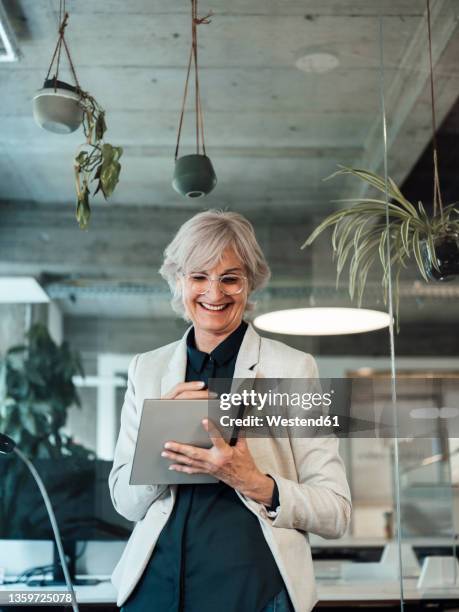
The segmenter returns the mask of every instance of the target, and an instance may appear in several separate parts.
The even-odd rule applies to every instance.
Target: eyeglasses
[[[220,291],[227,295],[235,295],[240,294],[243,290],[247,279],[245,276],[237,274],[225,274],[213,278],[204,273],[182,273],[191,291],[197,294],[205,294],[210,290],[213,282],[217,280]]]

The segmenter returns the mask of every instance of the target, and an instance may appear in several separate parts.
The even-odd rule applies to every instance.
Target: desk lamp
[[[16,446],[15,441],[5,434],[0,433],[0,454],[8,454],[14,452],[24,462],[34,478],[42,495],[49,517],[53,531],[59,556],[68,590],[72,596],[72,606],[73,612],[79,612],[79,609],[72,583],[70,577],[65,557],[63,546],[54,512],[50,500],[43,482],[34,466],[26,456]]]

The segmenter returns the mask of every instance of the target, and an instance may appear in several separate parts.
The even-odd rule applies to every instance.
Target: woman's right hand
[[[213,395],[208,389],[204,389],[205,385],[204,381],[194,381],[192,382],[183,382],[176,385],[164,396],[160,399],[207,399]]]

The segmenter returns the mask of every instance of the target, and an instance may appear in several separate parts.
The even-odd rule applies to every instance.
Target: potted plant
[[[54,343],[44,325],[36,324],[27,332],[28,344],[10,348],[0,363],[0,429],[14,440],[23,453],[39,465],[48,464],[59,470],[64,464],[73,467],[76,475],[82,476],[81,470],[90,469],[95,459],[95,453],[74,441],[72,437],[61,432],[67,421],[68,409],[73,405],[80,407],[80,399],[72,379],[75,374],[84,375],[80,357],[66,342],[59,346]],[[37,517],[41,511],[34,506],[26,511],[22,507],[33,500],[37,501],[35,493],[28,499],[30,475],[23,463],[4,457],[0,464],[0,537],[23,537],[29,530],[33,514]],[[79,487],[84,486],[84,481],[76,479],[68,484],[66,491],[49,491],[58,494],[59,503],[65,503],[68,498],[78,495]],[[47,516],[44,524],[47,528]]]
[[[361,305],[368,273],[374,262],[379,258],[383,273],[382,280],[385,304],[387,300],[390,268],[394,268],[394,283],[393,290],[396,316],[398,321],[399,297],[399,279],[401,271],[409,259],[413,259],[416,263],[420,273],[425,280],[445,280],[459,273],[459,210],[454,203],[444,207],[430,216],[420,201],[416,206],[407,200],[393,180],[388,178],[387,190],[389,222],[386,226],[386,200],[377,198],[354,198],[338,201],[352,203],[351,207],[339,210],[326,217],[307,239],[301,248],[309,247],[327,228],[333,228],[332,239],[333,254],[337,261],[337,285],[345,265],[349,261],[349,293],[352,300],[357,295],[357,302]],[[382,193],[386,193],[385,179],[369,171],[342,166],[330,178],[339,175],[353,175]],[[387,254],[387,238],[390,246],[390,266]]]
[[[76,130],[83,123],[84,109],[81,103],[81,90],[65,36],[65,30],[68,24],[69,14],[60,10],[59,21],[58,38],[45,79],[43,87],[36,92],[33,98],[33,112],[35,120],[39,126],[46,130],[60,134],[67,134]],[[66,56],[73,79],[74,85],[59,79],[59,74],[63,52]],[[54,76],[51,75],[54,69]]]
[[[74,442],[72,438],[61,432],[67,421],[68,408],[73,405],[80,407],[80,399],[72,379],[74,375],[85,376],[79,354],[71,350],[67,341],[58,346],[51,338],[46,327],[41,324],[34,324],[27,334],[28,344],[10,348],[0,363],[0,430],[9,435],[30,458],[57,458],[64,456],[94,457],[94,454]]]
[[[86,141],[78,150],[74,163],[77,200],[76,217],[82,230],[88,226],[90,215],[90,182],[97,181],[94,195],[100,190],[106,200],[112,194],[118,182],[121,169],[119,161],[122,154],[122,148],[113,146],[103,141],[107,128],[104,110],[92,95],[80,87],[73,62],[65,38],[65,31],[68,21],[68,12],[61,15],[58,39],[43,87],[33,97],[33,111],[36,122],[42,128],[55,133],[66,134],[73,132],[83,125]],[[60,58],[62,49],[66,54],[75,85],[59,80]],[[54,66],[54,76],[50,77]]]

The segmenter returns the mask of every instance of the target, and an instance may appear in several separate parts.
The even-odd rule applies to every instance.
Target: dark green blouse
[[[214,484],[179,485],[174,509],[158,540],[154,551],[140,580],[123,609],[130,612],[183,612],[260,612],[282,589],[284,584],[271,552],[263,535],[258,519],[242,502],[232,488],[220,481]],[[248,325],[243,321],[239,327],[209,354],[200,351],[195,347],[193,327],[187,337],[188,355],[186,381],[204,380],[207,385],[209,378],[225,378],[232,379],[238,352]],[[272,504],[278,506],[278,492],[276,486]]]

